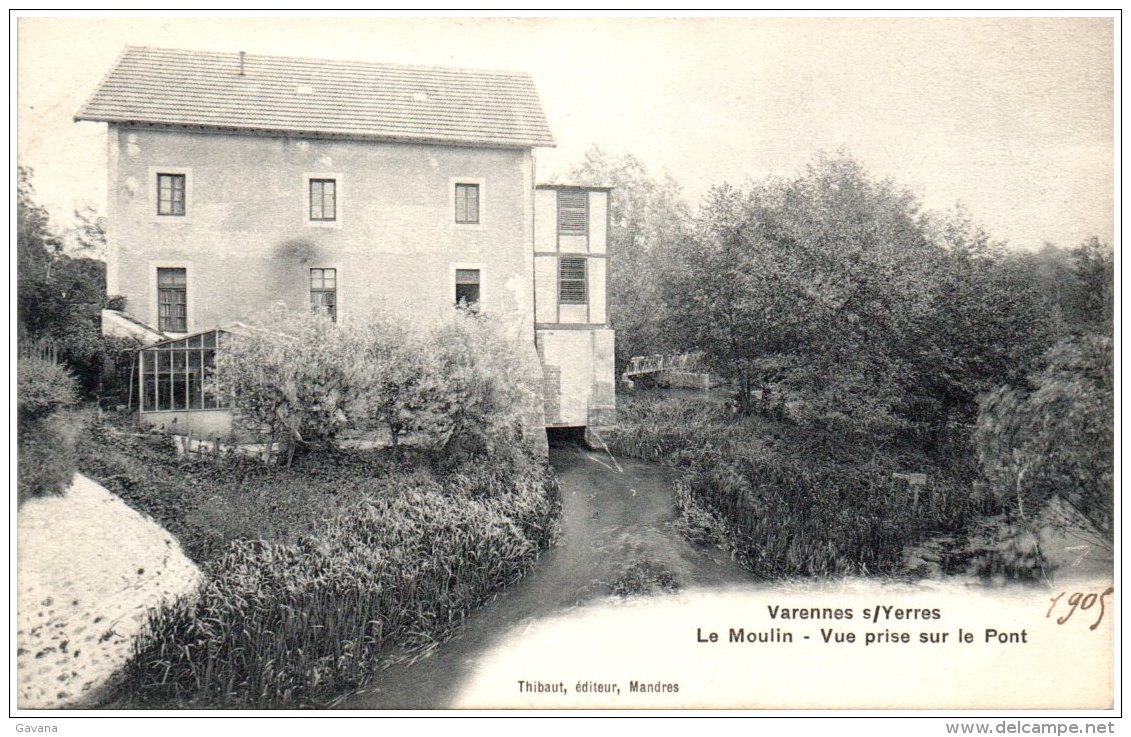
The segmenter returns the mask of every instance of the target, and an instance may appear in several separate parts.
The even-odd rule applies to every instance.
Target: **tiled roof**
[[[319,135],[523,148],[555,145],[529,74],[282,57],[246,54],[241,65],[241,54],[127,47],[104,81],[74,118],[79,121],[152,124]]]

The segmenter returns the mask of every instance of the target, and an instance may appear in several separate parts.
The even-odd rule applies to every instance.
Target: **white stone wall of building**
[[[280,301],[295,309],[309,305],[309,268],[337,268],[339,320],[363,319],[366,312],[383,305],[419,312],[453,304],[455,268],[479,268],[483,311],[511,316],[532,330],[533,295],[530,274],[532,196],[530,151],[150,130],[110,126],[111,185],[109,211],[115,215],[111,231],[108,285],[127,300],[126,311],[146,323],[157,323],[156,268],[185,267],[188,277],[188,332],[238,320],[251,321],[269,305]],[[155,189],[157,172],[184,173],[188,184],[186,215],[157,216]],[[337,219],[332,223],[311,223],[308,217],[309,177],[334,178],[337,183]],[[453,187],[458,181],[479,184],[480,223],[455,223]]]

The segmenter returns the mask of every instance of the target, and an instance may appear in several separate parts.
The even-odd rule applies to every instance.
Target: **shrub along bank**
[[[737,418],[723,405],[653,394],[617,398],[620,428],[606,438],[613,453],[672,464],[684,470],[675,490],[686,534],[696,541],[720,544],[732,549],[737,558],[758,576],[768,578],[802,575],[890,574],[901,573],[905,548],[929,537],[962,528],[968,521],[993,510],[994,502],[970,495],[970,482],[963,469],[942,468],[909,447],[871,445],[853,438],[756,416]],[[926,472],[930,482],[916,505],[909,485],[892,474],[909,471]]]
[[[56,362],[35,356],[19,357],[17,371],[17,438],[18,442],[17,499],[21,502],[31,497],[61,493],[69,486],[76,470],[77,444],[85,422],[85,416],[72,408],[78,397],[78,382],[72,373]]]

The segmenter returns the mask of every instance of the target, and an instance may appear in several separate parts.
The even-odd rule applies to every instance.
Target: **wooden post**
[[[131,358],[129,389],[127,407],[127,411],[132,411],[132,394],[134,382],[134,373],[135,365],[138,369],[138,373],[139,391],[143,385],[141,373],[140,362],[138,361],[139,351],[133,351]],[[139,410],[141,407],[141,402],[139,398]]]
[[[919,506],[920,492],[927,482],[927,474],[918,472],[904,473],[896,472],[892,474],[893,478],[906,481],[912,492],[912,505],[913,511],[917,511]]]

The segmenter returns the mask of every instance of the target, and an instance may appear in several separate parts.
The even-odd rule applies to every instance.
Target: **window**
[[[565,304],[587,304],[586,258],[561,258],[559,262],[559,302]]]
[[[310,204],[309,211],[309,218],[313,221],[336,221],[336,179],[309,179],[309,185]]]
[[[587,213],[588,195],[586,191],[558,191],[558,217],[559,233],[563,235],[587,235],[587,225],[588,217]]]
[[[224,408],[225,404],[215,389],[213,380],[215,351],[219,338],[219,331],[212,331],[147,348],[141,352],[141,411],[203,410]]]
[[[185,268],[157,268],[158,294],[158,327],[163,332],[183,333],[187,331],[187,274]]]
[[[457,269],[455,280],[455,297],[456,305],[477,312],[480,299],[480,271],[476,269]]]
[[[328,315],[332,321],[336,321],[336,269],[330,268],[311,268],[310,273],[310,295],[311,307],[313,311]]]
[[[185,202],[186,186],[186,175],[180,174],[157,173],[157,182],[158,195],[157,202],[157,214],[163,216],[185,216],[186,212]]]
[[[456,183],[455,188],[455,222],[463,224],[479,224],[479,184]]]

